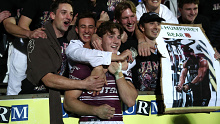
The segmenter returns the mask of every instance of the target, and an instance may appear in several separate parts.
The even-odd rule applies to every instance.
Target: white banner
[[[161,61],[162,65],[162,77],[161,82],[162,92],[164,97],[165,111],[167,113],[195,112],[212,111],[216,110],[220,108],[219,97],[219,89],[220,77],[218,73],[220,72],[220,65],[218,61],[214,58],[214,52],[213,48],[204,33],[200,25],[170,25],[163,24],[161,28],[161,32],[157,39],[158,49],[163,57]]]

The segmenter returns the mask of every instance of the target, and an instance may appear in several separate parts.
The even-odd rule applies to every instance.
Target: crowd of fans
[[[183,24],[201,24],[211,44],[216,51],[215,57],[219,60],[220,44],[220,4],[219,0],[211,0],[209,1],[201,0],[120,0],[23,0],[0,0],[0,83],[4,83],[8,84],[6,95],[13,95],[35,93],[49,93],[58,95],[63,93],[68,90],[64,105],[67,109],[80,115],[86,114],[81,110],[77,110],[77,104],[73,109],[71,103],[73,99],[67,99],[73,97],[75,102],[79,102],[81,107],[85,107],[85,112],[89,105],[81,106],[82,103],[77,100],[83,90],[94,91],[92,95],[100,95],[103,91],[103,87],[107,90],[111,85],[113,79],[115,85],[108,91],[116,93],[118,91],[121,100],[131,106],[137,95],[137,91],[154,91],[154,94],[161,94],[160,89],[160,59],[161,55],[157,53],[155,40],[160,33],[160,23]],[[86,113],[98,116],[104,119],[108,119],[112,118],[115,110],[107,105],[100,105],[100,110],[104,108],[108,109],[110,114],[105,116],[100,114]],[[122,121],[116,117],[112,121]],[[154,35],[148,32],[156,32]],[[129,99],[124,98],[126,95]],[[89,93],[84,96],[89,96]],[[71,96],[74,92],[75,95]]]

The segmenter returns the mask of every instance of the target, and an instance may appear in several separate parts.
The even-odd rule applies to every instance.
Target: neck
[[[57,38],[63,37],[63,36],[65,32],[62,32],[58,30],[55,26],[54,24],[53,27],[53,28],[55,32]]]
[[[92,49],[90,43],[91,42],[86,42],[83,47],[86,48]]]

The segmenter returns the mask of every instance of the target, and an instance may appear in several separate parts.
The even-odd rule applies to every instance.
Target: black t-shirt
[[[155,54],[151,53],[151,55],[146,57],[138,56],[136,58],[136,64],[132,69],[132,79],[135,86],[139,91],[153,91],[155,95],[156,94],[159,95],[161,94],[160,81],[161,71],[160,64],[161,54],[157,52],[157,54]]]
[[[202,24],[202,27],[205,31],[206,36],[209,38],[210,38],[210,27],[211,25],[209,20],[206,16],[200,15],[198,14],[194,21],[194,24]],[[182,17],[181,15],[178,19],[180,25],[181,24],[186,24],[188,23],[183,22]]]
[[[128,38],[126,42],[125,43],[121,43],[120,49],[119,50],[121,53],[125,50],[130,49],[132,47],[136,49],[137,51],[138,49],[137,50],[138,46],[138,41],[135,34],[131,35],[130,33],[126,31],[126,32],[128,36]]]
[[[52,4],[52,0],[27,0],[27,1],[24,6],[22,13],[22,15],[23,15],[31,19],[32,19],[32,21],[29,27],[30,27],[30,30],[34,30],[43,26],[44,26],[46,21],[50,19],[49,12],[50,14],[50,5]]]

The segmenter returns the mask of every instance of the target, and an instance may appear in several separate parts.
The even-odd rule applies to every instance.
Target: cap
[[[165,21],[165,19],[164,19],[160,17],[159,17],[158,13],[152,12],[147,12],[149,13],[144,13],[141,17],[139,22],[140,24],[145,23],[151,22],[154,21],[159,21],[157,22]]]

